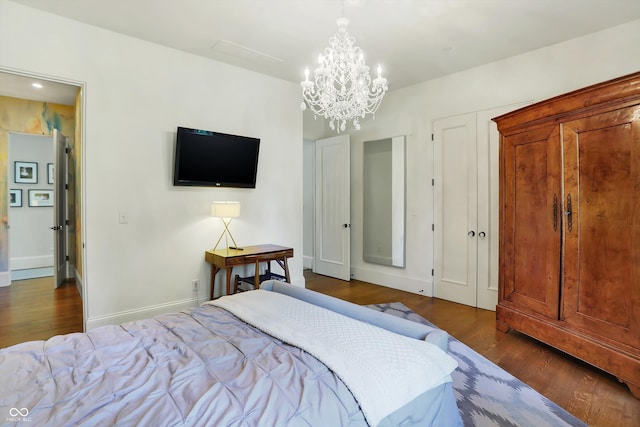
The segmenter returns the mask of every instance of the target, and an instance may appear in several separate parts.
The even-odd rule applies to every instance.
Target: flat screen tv
[[[256,138],[226,134],[209,131],[178,127],[175,147],[174,178],[174,186],[236,187],[243,188],[255,188],[257,172],[260,139]]]

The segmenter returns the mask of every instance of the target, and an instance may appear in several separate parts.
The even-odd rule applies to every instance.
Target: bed
[[[106,326],[87,332],[54,337],[46,341],[27,342],[0,350],[0,425],[77,425],[106,426],[402,426],[462,426],[452,387],[451,374],[458,364],[447,353],[448,335],[443,331],[280,282],[263,283],[261,289],[220,298],[193,309],[115,326]]]

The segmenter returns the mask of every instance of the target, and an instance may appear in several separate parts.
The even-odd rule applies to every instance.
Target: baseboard
[[[10,258],[10,266],[11,270],[22,270],[42,268],[50,267],[52,268],[54,264],[53,255],[44,255],[40,256],[16,257]]]
[[[314,268],[314,257],[312,256],[303,256],[303,268],[313,270]]]
[[[291,283],[291,284],[305,288],[306,286],[306,282],[304,276],[301,276],[297,278],[292,278]]]
[[[123,311],[107,315],[93,317],[86,320],[86,332],[101,326],[110,325],[118,325],[122,323],[132,321],[155,317],[162,314],[179,312],[184,309],[193,308],[199,306],[200,304],[209,300],[207,296],[200,296],[196,298],[191,298],[174,302],[144,307],[138,309]]]
[[[423,278],[411,277],[395,274],[391,272],[383,272],[376,270],[364,268],[361,266],[352,266],[351,270],[353,274],[353,279],[364,281],[371,283],[417,294],[430,297],[433,297],[433,282],[431,278],[428,280]]]
[[[10,271],[2,271],[4,272],[0,272],[0,287],[5,287],[10,285],[11,283],[11,275]]]
[[[44,267],[40,268],[19,269],[19,270],[12,269],[11,274],[11,281],[15,281],[31,279],[39,278],[44,277],[49,277],[54,275],[53,267]]]

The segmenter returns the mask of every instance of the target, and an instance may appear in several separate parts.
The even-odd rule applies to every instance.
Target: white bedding
[[[424,392],[451,380],[450,374],[457,366],[457,362],[436,346],[427,342],[405,337],[302,301],[272,292],[257,290],[224,297],[208,303],[226,309],[244,321],[281,340],[305,350],[321,361],[337,374],[352,392],[371,426],[376,426],[387,416],[410,402]]]

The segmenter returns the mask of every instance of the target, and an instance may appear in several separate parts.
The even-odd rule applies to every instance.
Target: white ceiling
[[[393,90],[564,41],[640,18],[640,0],[344,0],[344,16],[350,19],[349,32],[365,52],[367,64],[373,69],[380,62]],[[336,32],[335,21],[341,14],[343,0],[29,0],[12,1],[110,30],[294,82],[302,81],[305,66],[312,68],[318,55],[328,44],[328,38]]]
[[[78,88],[74,86],[42,79],[29,77],[8,73],[4,73],[0,72],[0,95],[53,103],[67,105],[74,105]],[[42,88],[33,88],[32,83],[38,83],[42,85]]]

